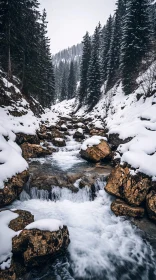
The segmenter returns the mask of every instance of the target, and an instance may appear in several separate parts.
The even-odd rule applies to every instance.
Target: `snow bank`
[[[61,229],[63,228],[63,224],[60,220],[52,219],[43,219],[36,221],[26,226],[25,229],[29,229],[27,230],[33,229],[37,229],[45,231],[52,231],[50,232],[58,231],[61,227]]]
[[[103,140],[107,141],[108,140],[104,137],[98,136],[91,136],[93,137],[89,138],[83,142],[82,146],[81,147],[82,150],[85,150],[89,147],[91,147],[95,145],[99,145],[102,139]]]
[[[10,221],[18,217],[18,214],[12,212],[8,210],[0,212],[0,224],[1,222],[0,230],[0,269],[5,270],[3,269],[9,268],[11,264],[12,250],[12,239],[17,233],[8,227]]]

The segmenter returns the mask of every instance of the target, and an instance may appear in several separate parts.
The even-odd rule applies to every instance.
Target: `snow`
[[[82,128],[78,128],[77,131],[78,132],[81,134],[83,134],[83,129]]]
[[[96,135],[89,138],[84,141],[81,147],[82,150],[85,150],[89,147],[91,147],[95,145],[99,145],[102,140],[103,140],[107,141],[106,137],[96,136]]]
[[[59,142],[63,142],[64,141],[63,138],[55,138],[54,140]]]
[[[27,230],[33,229],[37,229],[45,231],[52,231],[50,232],[58,231],[58,230],[63,228],[63,224],[60,220],[54,219],[42,219],[37,221],[36,221],[26,226],[25,229],[29,229]]]
[[[17,218],[18,216],[18,214],[12,212],[12,211],[7,210],[5,211],[0,212],[0,220],[1,224],[0,229],[0,269],[4,270],[5,269],[10,267],[12,254],[12,239],[16,234],[17,233],[8,227],[8,226],[11,220]]]

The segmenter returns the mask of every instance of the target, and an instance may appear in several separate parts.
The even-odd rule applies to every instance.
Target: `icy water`
[[[16,201],[12,207],[28,210],[34,214],[36,220],[44,218],[54,218],[62,220],[64,224],[68,226],[71,242],[66,255],[59,258],[53,264],[46,266],[42,271],[33,271],[25,277],[21,279],[38,280],[90,280],[129,280],[133,279],[142,280],[156,280],[155,268],[156,267],[154,254],[150,245],[143,238],[141,233],[127,220],[115,216],[110,210],[111,198],[104,190],[105,178],[96,181],[96,199],[92,202],[90,190],[87,187],[74,194],[69,190],[65,188],[61,190],[57,186],[53,189],[52,194],[53,200],[47,200],[43,193],[42,199],[36,199],[35,193],[33,199],[28,199],[28,196],[22,196],[22,201]],[[66,148],[62,148],[50,158],[46,158],[49,166],[50,162],[52,167],[64,171],[82,169],[87,164],[77,155],[79,154],[80,144],[73,141],[72,136],[68,139]]]

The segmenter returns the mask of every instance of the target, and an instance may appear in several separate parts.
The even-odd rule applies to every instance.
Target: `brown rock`
[[[93,147],[89,147],[85,150],[82,150],[80,151],[81,157],[89,161],[95,162],[99,162],[101,160],[105,159],[105,158],[110,156],[111,154],[111,150],[108,144],[105,140],[102,140],[100,143],[100,144],[92,146]]]
[[[156,222],[156,191],[153,191],[153,190],[147,195],[146,200],[146,205],[149,218]]]
[[[48,148],[43,148],[42,146],[34,144],[24,143],[21,145],[22,153],[22,154],[25,159],[39,157],[43,157],[47,155],[51,155],[52,153],[52,149]]]
[[[23,229],[29,224],[33,222],[34,222],[34,217],[30,212],[23,210],[17,210],[13,211],[13,212],[18,214],[19,216],[15,219],[11,220],[10,225],[9,223],[9,228],[10,228],[15,231],[18,231]]]
[[[0,280],[16,280],[17,279],[15,271],[13,265],[8,269],[4,270],[0,270]]]
[[[42,264],[47,262],[50,259],[54,259],[57,255],[66,250],[70,242],[68,230],[66,226],[63,226],[63,228],[55,232],[46,231],[42,231],[38,229],[24,230],[18,235],[20,236],[15,236],[12,241],[12,249],[14,256],[18,255],[19,257],[23,258],[25,266],[29,266],[29,267],[42,265]]]
[[[31,144],[40,144],[40,140],[37,135],[29,135],[22,133],[17,133],[16,136],[16,142],[19,146],[20,145],[26,142],[27,142]]]
[[[15,200],[19,196],[23,189],[23,187],[28,180],[29,176],[29,174],[28,170],[26,170],[21,173],[20,173],[15,176],[14,176],[10,179],[8,181],[5,185],[3,189],[0,189],[0,207],[2,207],[9,204]]]
[[[122,200],[118,199],[116,199],[111,205],[111,209],[117,217],[118,216],[126,216],[138,218],[142,218],[144,215],[144,208],[140,207],[133,207],[127,204]]]
[[[138,206],[144,201],[148,192],[150,188],[150,182],[148,178],[144,178],[143,175],[139,174],[134,176],[131,175],[128,167],[122,167],[118,165],[118,166],[113,169],[109,178],[106,186],[105,189],[108,193],[116,196],[120,198],[122,198],[131,205]]]
[[[53,145],[57,147],[62,147],[66,146],[65,140],[62,138],[54,138],[52,141]]]
[[[96,128],[92,129],[89,131],[89,133],[91,136],[98,135],[104,137],[105,137],[105,131],[102,129],[94,129]]]

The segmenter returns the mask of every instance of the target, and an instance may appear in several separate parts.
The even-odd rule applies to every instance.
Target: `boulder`
[[[0,270],[0,280],[16,280],[17,278],[14,267],[12,264],[11,267],[8,269],[4,270]]]
[[[18,256],[19,258],[23,259],[24,265],[27,267],[39,266],[44,264],[45,263],[49,260],[53,260],[60,254],[67,249],[68,246],[70,242],[68,230],[66,226],[63,226],[63,227],[56,231],[52,231],[42,230],[36,228],[32,229],[24,229],[19,235],[14,237],[12,241],[12,250],[14,257]]]
[[[146,200],[146,206],[149,218],[156,222],[156,191],[153,191],[153,190],[147,195]]]
[[[67,126],[64,124],[62,124],[60,128],[60,131],[66,132],[67,130]]]
[[[37,173],[37,172],[31,176],[30,181],[30,188],[37,188],[37,190],[45,190],[49,192],[49,196],[51,193],[52,187],[56,186],[62,188],[67,188],[73,192],[78,192],[78,190],[74,185],[75,181],[81,177],[81,174],[74,174],[68,175],[60,173],[56,174],[47,174]]]
[[[104,137],[105,137],[105,133],[106,135],[105,130],[101,129],[97,129],[95,128],[90,130],[89,129],[89,133],[91,136],[98,135]]]
[[[21,145],[22,153],[22,154],[25,159],[39,157],[43,157],[49,155],[53,154],[52,153],[52,149],[48,148],[45,148],[39,145],[35,144],[24,143]]]
[[[109,177],[107,184],[105,188],[106,192],[117,197],[124,199],[128,204],[132,205],[137,206],[141,205],[142,202],[144,202],[150,188],[150,182],[148,178],[143,177],[143,174],[131,175],[130,170],[128,167],[123,167],[119,165],[113,169],[110,176]]]
[[[12,212],[17,213],[19,216],[16,218],[12,220],[11,221],[9,224],[9,228],[10,228],[15,231],[18,231],[23,229],[29,224],[33,222],[34,222],[34,217],[30,212],[23,210],[12,210]]]
[[[83,158],[89,161],[94,162],[98,162],[107,158],[111,156],[111,150],[108,144],[105,140],[101,140],[99,144],[97,145],[92,146],[87,148],[86,150],[82,149],[81,149],[80,153],[82,158]]]
[[[132,137],[124,138],[126,139],[122,139],[118,136],[120,135],[116,133],[112,134],[109,134],[108,142],[109,142],[112,148],[113,149],[117,149],[117,148],[119,145],[127,143],[132,140]]]
[[[129,205],[122,200],[118,199],[116,199],[111,205],[111,209],[117,217],[118,216],[126,216],[138,218],[142,218],[144,215],[144,208],[140,207],[133,207]]]
[[[65,140],[62,138],[55,138],[51,140],[53,141],[52,142],[54,146],[58,147],[62,147],[66,146]]]
[[[73,138],[76,139],[81,139],[79,140],[85,139],[85,137],[82,129],[80,128],[74,133]]]
[[[16,142],[19,146],[20,145],[26,142],[27,142],[31,144],[40,144],[40,140],[37,135],[29,135],[22,133],[17,133],[16,136]]]
[[[28,180],[29,176],[29,174],[28,170],[26,170],[14,176],[5,183],[5,185],[3,189],[0,189],[0,207],[3,207],[10,204],[11,203],[16,199],[17,199],[20,194],[22,191],[24,186]]]

